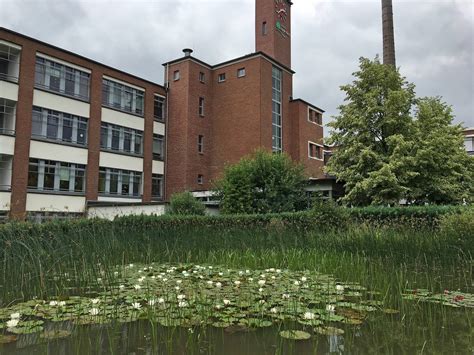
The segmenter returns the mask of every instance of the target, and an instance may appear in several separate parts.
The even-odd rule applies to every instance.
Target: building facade
[[[255,36],[256,49],[254,53],[214,65],[206,63],[193,56],[190,49],[184,50],[184,56],[166,63],[164,85],[157,84],[9,30],[0,27],[0,216],[18,219],[83,214],[88,206],[114,204],[147,204],[168,199],[173,193],[188,190],[203,198],[209,197],[214,181],[220,177],[225,167],[261,147],[276,153],[284,152],[303,164],[310,181],[328,180],[323,171],[325,152],[323,141],[323,110],[303,100],[293,98],[293,71],[291,67],[291,0],[256,0]]]

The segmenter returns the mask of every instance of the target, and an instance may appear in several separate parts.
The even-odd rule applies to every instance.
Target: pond
[[[75,292],[62,296],[16,303],[0,310],[0,354],[69,354],[73,353],[172,354],[210,353],[219,354],[259,354],[292,353],[296,354],[357,353],[472,353],[474,349],[474,334],[472,325],[474,304],[471,284],[467,283],[466,289],[434,291],[422,288],[413,289],[408,282],[398,287],[400,302],[393,303],[386,290],[368,289],[366,280],[345,278],[344,282],[332,275],[313,270],[294,270],[272,267],[264,269],[237,268],[215,265],[146,263],[118,266],[86,288],[75,289],[75,280],[67,272],[53,277],[63,284],[68,284]],[[380,267],[381,278],[386,271]]]

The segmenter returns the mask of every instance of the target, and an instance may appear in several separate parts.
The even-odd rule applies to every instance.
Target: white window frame
[[[309,122],[316,125],[320,127],[323,127],[323,116],[322,118],[323,113],[309,106],[308,105],[308,109],[307,118],[308,122]],[[311,115],[311,111],[313,111],[321,115],[321,124],[318,123],[313,121],[310,119]]]
[[[180,80],[180,72],[179,70],[175,70],[173,73],[173,80],[176,81]]]
[[[241,67],[243,68],[239,68],[237,71],[237,77],[240,78],[245,77],[246,75],[246,71],[245,67]]]
[[[226,73],[222,73],[218,74],[218,83],[222,83],[226,81]]]
[[[324,161],[324,146],[320,144],[310,141],[308,141],[308,158],[311,159],[320,161]],[[317,146],[321,148],[321,154],[322,158],[319,158],[311,156],[311,145],[313,145]]]

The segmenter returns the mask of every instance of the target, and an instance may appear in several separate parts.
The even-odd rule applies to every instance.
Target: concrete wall
[[[164,215],[166,206],[163,204],[159,205],[143,205],[131,206],[133,205],[125,206],[108,206],[104,207],[98,206],[92,206],[88,208],[87,217],[90,218],[100,218],[110,220],[112,220],[116,217],[132,215]]]

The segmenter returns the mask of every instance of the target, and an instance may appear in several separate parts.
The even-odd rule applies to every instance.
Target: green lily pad
[[[280,332],[280,336],[283,338],[293,340],[307,340],[311,338],[311,335],[308,333],[303,331],[297,330],[286,330]]]
[[[71,334],[71,332],[66,330],[50,330],[52,331],[47,331],[43,332],[40,336],[40,338],[48,340],[59,339],[69,337]]]
[[[314,329],[315,332],[322,335],[343,335],[345,331],[339,328],[331,327],[327,326],[329,327],[318,327]]]
[[[0,344],[6,344],[14,342],[17,340],[17,336],[13,335],[4,335],[0,334]]]

